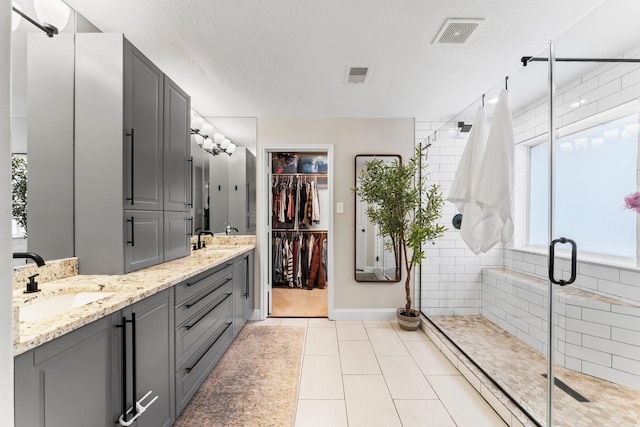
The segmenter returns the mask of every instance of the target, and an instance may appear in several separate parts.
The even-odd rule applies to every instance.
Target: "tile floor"
[[[306,328],[305,344],[298,396],[295,427],[365,427],[419,426],[442,427],[483,427],[506,426],[504,422],[422,331],[409,332],[400,330],[396,322],[378,321],[331,321],[325,318],[269,318],[263,321],[249,323],[249,327],[270,326],[302,326]]]

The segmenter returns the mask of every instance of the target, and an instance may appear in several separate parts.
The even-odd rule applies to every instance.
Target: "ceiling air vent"
[[[474,31],[483,20],[484,19],[448,19],[439,32],[433,42],[433,44],[462,44],[467,41]]]
[[[346,79],[347,83],[364,83],[367,79],[369,68],[367,67],[349,67]]]

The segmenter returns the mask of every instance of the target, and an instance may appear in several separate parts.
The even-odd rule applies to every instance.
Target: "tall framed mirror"
[[[397,282],[401,280],[401,256],[399,247],[393,247],[388,238],[381,236],[377,227],[368,219],[367,212],[368,204],[360,199],[357,193],[355,193],[355,216],[354,221],[355,229],[355,269],[354,273],[356,282]],[[365,168],[367,163],[377,159],[389,163],[402,161],[401,155],[371,154],[364,154],[355,156],[355,189],[359,186],[358,178],[361,170]]]

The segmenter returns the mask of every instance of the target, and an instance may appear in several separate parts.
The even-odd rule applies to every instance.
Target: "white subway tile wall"
[[[640,307],[593,294],[570,287],[554,287],[556,350],[555,360],[560,366],[640,390]],[[482,315],[543,354],[547,353],[548,296],[546,280],[519,273],[508,269],[485,269],[483,274]]]

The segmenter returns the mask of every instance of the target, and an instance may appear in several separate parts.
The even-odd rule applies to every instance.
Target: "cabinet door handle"
[[[134,223],[134,218],[132,215],[131,219],[127,219],[126,222],[130,222],[131,224],[131,240],[129,240],[125,243],[130,244],[131,244],[132,247],[135,246],[134,226],[135,222]]]
[[[193,197],[194,177],[194,167],[193,158],[192,156],[187,160],[190,164],[190,178],[189,201],[188,206],[193,207]]]
[[[197,365],[204,356],[217,342],[222,336],[225,332],[232,324],[232,322],[227,322],[226,326],[218,336],[201,355],[195,362],[192,366],[185,369],[185,370],[187,374],[191,372]]]
[[[210,309],[202,316],[200,318],[190,325],[186,325],[184,329],[189,330],[195,326],[209,314],[221,304],[228,299],[228,297],[232,295],[233,294],[225,294],[225,298],[224,298],[216,304]]]
[[[134,129],[132,128],[130,133],[125,134],[131,137],[131,141],[130,148],[131,155],[130,157],[131,161],[130,174],[131,172],[130,187],[130,191],[131,197],[125,200],[131,201],[131,205],[134,206],[134,171],[135,166],[134,157],[135,153],[134,146],[135,141],[134,140]]]
[[[121,363],[122,363],[121,382],[122,399],[121,406],[122,413],[121,417],[126,415],[127,409],[127,400],[126,385],[127,381],[126,368],[127,363],[126,352],[126,328],[127,318],[123,316],[122,320],[122,324],[115,326],[118,328],[122,328],[121,341],[121,350],[122,354]]]
[[[188,229],[187,235],[189,236],[193,236],[193,231],[192,233],[193,227],[193,222],[194,218],[193,217],[189,217],[188,219],[187,217],[187,221],[191,221],[189,222],[191,223]],[[189,284],[188,285],[189,287]]]
[[[186,308],[189,309],[191,308],[207,297],[212,293],[214,292],[227,283],[233,278],[229,277],[222,283],[205,295],[204,295],[196,300],[185,305]],[[188,287],[191,284],[187,284]]]
[[[247,299],[249,298],[250,288],[249,281],[250,283],[249,272],[250,268],[249,267],[249,255],[245,256],[245,277],[246,291],[244,295],[246,300]]]

